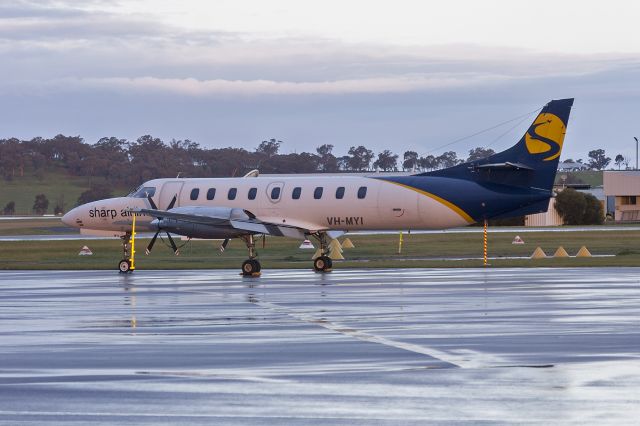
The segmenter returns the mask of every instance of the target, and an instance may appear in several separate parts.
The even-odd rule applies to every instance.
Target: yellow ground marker
[[[322,252],[320,248],[318,248],[313,255],[311,259],[314,260],[322,255]]]
[[[340,250],[330,250],[329,255],[329,257],[333,260],[340,260],[344,259],[344,257],[341,252]]]
[[[536,259],[545,258],[547,257],[546,253],[543,251],[541,247],[537,247],[531,256],[532,259]]]
[[[346,249],[355,248],[354,244],[352,242],[349,238],[345,238],[342,243],[342,248]]]
[[[332,253],[334,251],[338,252],[342,252],[342,247],[340,243],[337,239],[332,239],[329,245],[329,249]]]
[[[592,255],[588,249],[587,250],[586,246],[582,246],[578,252],[577,251],[576,257],[591,257]]]
[[[553,256],[554,257],[560,258],[564,258],[569,257],[569,255],[565,249],[561,246],[559,246],[557,250],[555,252]]]

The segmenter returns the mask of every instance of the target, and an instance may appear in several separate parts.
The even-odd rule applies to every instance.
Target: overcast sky
[[[451,149],[466,157],[468,150],[479,145],[501,150],[516,142],[533,117],[520,118],[493,130],[450,146],[443,145],[538,109],[552,98],[576,97],[562,158],[586,158],[588,150],[603,147],[611,158],[618,153],[635,158],[634,136],[640,137],[640,2],[622,0],[596,1],[548,0],[348,1],[198,1],[194,0],[50,1],[0,0],[0,137],[79,135],[92,144],[104,135],[132,139],[147,134],[169,139],[190,139],[208,147],[237,146],[253,149],[264,139],[282,139],[282,152],[314,151],[322,143],[333,143],[337,155],[345,154],[350,146],[363,144],[377,152],[388,148],[400,154],[407,150],[436,154]]]

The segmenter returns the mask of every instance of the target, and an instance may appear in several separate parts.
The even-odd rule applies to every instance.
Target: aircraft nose
[[[78,208],[74,208],[65,214],[63,216],[61,219],[62,223],[63,223],[68,226],[73,227],[78,227],[78,226],[75,222],[76,219],[78,219]]]

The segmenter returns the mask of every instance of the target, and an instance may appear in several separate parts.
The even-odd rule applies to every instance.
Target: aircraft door
[[[378,195],[378,209],[381,222],[389,224],[393,224],[400,229],[409,229],[417,224],[419,220],[418,203],[418,193],[387,182],[382,182]]]
[[[280,201],[284,198],[284,182],[278,181],[269,183],[266,187],[266,194],[262,199],[267,201],[261,203],[262,210],[262,214],[269,216],[277,216],[278,214]]]
[[[185,182],[179,181],[169,181],[163,183],[160,193],[159,198],[156,198],[156,203],[159,209],[163,210],[167,208],[171,202],[174,196],[177,196],[177,200],[174,207],[178,207],[180,204],[180,193],[183,186]]]

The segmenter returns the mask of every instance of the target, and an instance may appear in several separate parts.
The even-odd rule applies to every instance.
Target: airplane
[[[148,181],[126,196],[101,200],[78,206],[64,215],[62,221],[67,225],[84,229],[115,232],[122,237],[124,256],[117,268],[123,273],[133,271],[132,257],[134,229],[155,233],[145,252],[150,253],[158,236],[164,233],[176,255],[179,250],[170,234],[194,238],[223,240],[222,251],[232,237],[241,239],[248,248],[248,259],[243,262],[241,269],[244,276],[259,275],[261,268],[255,248],[256,236],[264,235],[300,238],[314,237],[320,243],[320,255],[313,260],[313,267],[316,272],[330,272],[333,263],[328,254],[329,240],[346,232],[360,230],[443,229],[463,226],[492,219],[547,212],[573,99],[551,100],[543,107],[523,136],[511,148],[482,159],[464,163],[449,168],[404,176],[367,176],[333,175],[262,177],[255,173],[236,178],[163,178]]]

